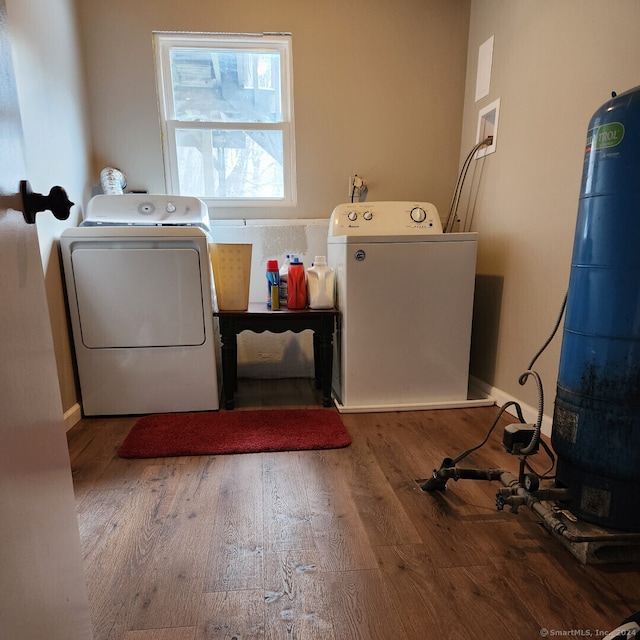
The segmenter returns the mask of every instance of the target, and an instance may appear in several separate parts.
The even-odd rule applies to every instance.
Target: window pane
[[[180,194],[214,198],[284,198],[283,131],[177,129],[176,134],[176,145]]]
[[[283,121],[282,115],[280,77],[280,55],[278,51],[227,49],[172,48],[170,53],[175,119],[182,121],[271,123]]]

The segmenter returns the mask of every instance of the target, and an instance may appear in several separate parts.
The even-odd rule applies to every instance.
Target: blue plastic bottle
[[[267,281],[267,306],[273,309],[279,309],[279,289],[280,281],[278,261],[276,260],[268,260],[266,273]]]

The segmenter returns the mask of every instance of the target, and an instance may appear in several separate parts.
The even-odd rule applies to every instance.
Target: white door
[[[2,640],[84,640],[92,638],[75,504],[43,274],[35,226],[24,223],[18,191],[20,180],[25,179],[21,122],[12,63],[5,0],[0,0],[0,627]]]
[[[73,250],[70,262],[73,267],[73,279],[83,346],[89,349],[191,347],[201,346],[206,340],[203,293],[201,285],[200,256],[196,246],[175,246],[165,249],[146,243],[139,247],[113,246],[109,241]]]

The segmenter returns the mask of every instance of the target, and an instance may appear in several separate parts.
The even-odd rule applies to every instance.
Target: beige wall
[[[63,408],[68,415],[78,409],[57,242],[58,237],[64,228],[76,225],[81,217],[81,206],[88,184],[88,137],[86,127],[83,81],[73,2],[68,0],[6,0],[8,21],[14,47],[14,62],[25,142],[26,176],[34,191],[47,194],[52,186],[59,185],[66,189],[69,197],[76,205],[67,221],[57,221],[49,211],[37,214],[37,225],[50,311]]]
[[[500,97],[501,105],[496,153],[485,158],[473,220],[474,229],[480,232],[478,268],[477,321],[474,330],[472,370],[476,376],[503,391],[536,406],[535,384],[531,380],[523,391],[517,379],[552,330],[567,288],[587,128],[590,118],[597,108],[610,98],[612,89],[619,93],[639,85],[638,61],[640,57],[640,4],[635,0],[536,0],[473,0],[472,5],[461,154],[465,155],[475,142],[478,110]],[[561,332],[535,367],[543,377],[546,397],[545,414],[552,415],[561,342]],[[495,39],[490,96],[474,102],[478,47],[494,34]]]
[[[428,199],[442,210],[446,209],[456,177],[460,139],[469,15],[469,0],[368,0],[308,2],[297,0],[220,0],[216,2],[137,0],[134,5],[128,0],[77,0],[83,38],[93,140],[93,181],[97,185],[99,172],[104,166],[117,166],[127,174],[130,186],[162,194],[164,187],[151,35],[153,30],[244,32],[289,31],[293,34],[294,89],[298,188],[298,206],[293,210],[251,210],[253,216],[275,218],[290,215],[301,218],[328,217],[336,204],[347,200],[347,179],[356,172],[369,180],[369,199]],[[215,217],[228,218],[237,212],[216,210]]]

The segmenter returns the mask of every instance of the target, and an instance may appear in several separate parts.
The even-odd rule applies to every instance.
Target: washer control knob
[[[365,211],[363,214],[363,218],[368,221],[372,220],[373,216],[373,213],[370,211]]]
[[[166,211],[169,213],[173,213],[176,211],[176,207],[174,203],[170,202],[168,202],[166,206]]]
[[[420,223],[424,222],[427,218],[427,214],[425,210],[421,207],[414,207],[410,213],[410,217],[413,222]]]
[[[348,219],[353,222],[356,221],[357,217],[357,212],[353,211],[349,211],[347,215]]]

